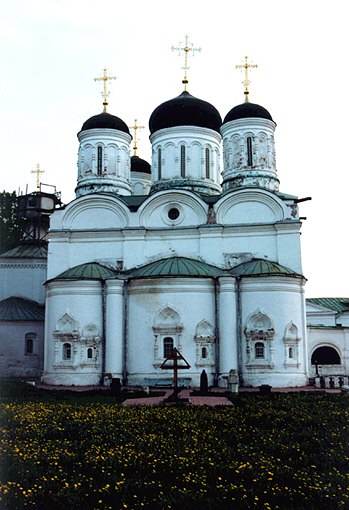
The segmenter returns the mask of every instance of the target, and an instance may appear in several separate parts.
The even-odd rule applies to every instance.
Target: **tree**
[[[17,217],[17,210],[18,208],[16,192],[8,192],[4,191],[0,193],[0,253],[4,252],[18,244],[22,238],[23,232],[20,221]]]

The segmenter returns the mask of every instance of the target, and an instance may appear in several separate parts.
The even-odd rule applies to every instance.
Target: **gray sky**
[[[182,92],[183,60],[170,48],[179,44],[187,33],[194,46],[203,48],[190,61],[188,92],[210,102],[219,110],[223,118],[230,109],[243,101],[243,73],[234,68],[248,55],[258,68],[250,72],[250,100],[267,108],[277,124],[276,139],[277,166],[281,191],[303,197],[312,196],[312,201],[301,204],[301,216],[307,217],[302,228],[303,272],[308,279],[306,296],[349,296],[347,264],[348,252],[346,237],[347,228],[348,161],[346,155],[349,80],[347,69],[348,32],[345,0],[320,1],[306,0],[250,0],[246,2],[230,0],[201,1],[197,0],[135,0],[131,2],[112,0],[95,3],[78,0],[0,0],[0,62],[1,66],[0,125],[0,147],[1,189],[34,191],[36,182],[32,171],[38,162],[45,171],[41,181],[55,185],[66,203],[74,198],[78,143],[76,135],[84,121],[102,110],[101,85],[93,80],[107,68],[109,74],[118,77],[110,85],[109,112],[119,116],[130,126],[135,118],[147,128],[140,131],[139,156],[150,161],[148,121],[152,111],[161,103]]]

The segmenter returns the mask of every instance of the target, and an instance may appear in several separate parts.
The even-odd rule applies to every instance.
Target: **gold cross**
[[[35,173],[36,174],[37,186],[37,191],[40,191],[40,174],[44,173],[46,171],[42,169],[40,169],[40,164],[38,163],[35,170],[32,170],[31,173]]]
[[[244,92],[245,96],[245,102],[248,102],[249,88],[248,89],[250,82],[248,78],[248,72],[249,68],[256,68],[259,66],[255,64],[249,64],[248,62],[248,58],[249,57],[245,56],[245,63],[240,65],[236,65],[235,67],[241,69],[245,69],[245,78],[243,82],[245,88]]]
[[[171,49],[173,51],[178,51],[179,56],[183,50],[184,54],[184,67],[181,68],[184,70],[184,77],[182,81],[184,85],[184,89],[186,92],[187,88],[188,80],[187,76],[187,72],[190,68],[188,65],[188,53],[191,52],[193,57],[195,51],[201,52],[201,48],[194,48],[192,43],[188,43],[188,36],[186,33],[185,38],[185,42],[184,46],[182,46],[182,42],[179,43],[179,47],[176,47],[172,46]]]
[[[134,120],[134,124],[133,126],[129,126],[130,129],[133,129],[134,134],[133,135],[133,144],[134,156],[138,155],[137,154],[137,131],[138,129],[142,129],[145,127],[143,126],[137,125],[137,119]]]
[[[103,98],[103,112],[107,112],[108,101],[107,100],[109,96],[110,92],[108,91],[107,90],[107,81],[116,79],[116,77],[111,76],[107,76],[107,71],[105,67],[103,71],[103,76],[94,78],[94,81],[103,81],[103,92],[101,92],[101,94]]]

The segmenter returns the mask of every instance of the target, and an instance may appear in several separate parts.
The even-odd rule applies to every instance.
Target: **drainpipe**
[[[127,378],[128,374],[127,367],[127,355],[128,333],[128,295],[129,297],[128,290],[128,281],[125,281],[124,290],[124,310],[123,333],[123,360],[122,373],[123,379],[122,384],[125,385],[127,384]]]
[[[214,386],[217,387],[218,386],[219,366],[219,342],[220,344],[219,337],[219,325],[218,304],[219,306],[218,299],[218,279],[214,279],[214,298],[215,304],[214,302],[215,310],[215,367],[214,382]]]
[[[241,299],[240,278],[236,278],[236,309],[237,331],[237,342],[238,364],[238,373],[241,386],[243,384],[242,357],[242,322]]]
[[[100,383],[103,387],[105,373],[106,361],[106,289],[105,280],[101,280],[102,290],[102,368],[101,381]]]

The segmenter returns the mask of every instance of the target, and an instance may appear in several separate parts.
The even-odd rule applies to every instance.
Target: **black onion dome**
[[[149,126],[151,134],[161,129],[179,126],[194,126],[208,128],[220,132],[222,121],[220,114],[214,106],[207,102],[194,97],[185,90],[182,94],[158,106],[153,112],[149,121]]]
[[[263,107],[257,104],[247,102],[241,104],[236,106],[229,111],[224,120],[224,124],[231,121],[243,118],[262,118],[267,119],[273,121],[273,120],[269,112]]]
[[[80,131],[84,131],[98,128],[98,129],[102,128],[112,129],[124,132],[130,135],[128,127],[124,121],[117,117],[106,112],[104,112],[90,118],[84,122]]]
[[[146,160],[142,159],[135,155],[131,157],[131,172],[140,172],[144,173],[151,174],[151,166]]]

